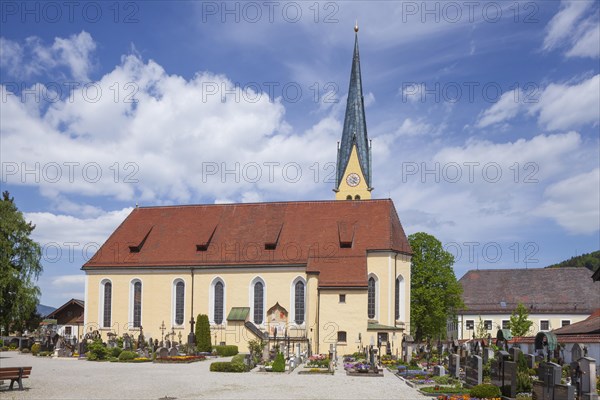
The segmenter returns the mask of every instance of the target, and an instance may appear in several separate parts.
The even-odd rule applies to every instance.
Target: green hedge
[[[230,362],[213,362],[210,366],[210,371],[215,372],[234,372],[238,373],[241,372],[245,372],[245,366],[242,364]]]
[[[496,386],[489,384],[481,384],[474,387],[470,390],[470,396],[473,397],[483,399],[490,399],[497,398],[501,397],[501,393],[500,389]]]
[[[221,346],[214,346],[214,348],[219,356],[225,357],[230,356],[234,356],[238,354],[239,353],[238,346],[234,345],[223,345]]]
[[[245,362],[245,354],[239,354],[234,356],[230,362],[213,362],[210,366],[210,371],[217,372],[246,372],[247,370]]]
[[[119,355],[118,357],[119,361],[128,361],[132,360],[137,357],[137,353],[136,353],[132,351],[122,351]]]

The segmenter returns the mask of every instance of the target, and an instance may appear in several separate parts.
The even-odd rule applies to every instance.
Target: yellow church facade
[[[372,200],[371,145],[367,135],[357,37],[356,37],[342,139],[338,146],[335,200],[317,201],[151,207],[136,207],[83,268],[85,275],[85,324],[88,330],[98,330],[106,340],[108,333],[137,335],[142,329],[145,337],[161,340],[167,332],[186,342],[198,314],[208,314],[213,344],[237,345],[242,352],[248,351],[248,341],[261,338],[271,345],[282,342],[312,353],[326,353],[334,347],[339,355],[363,350],[367,346],[377,346],[383,354],[401,355],[402,339],[410,330],[411,249],[392,200]]]

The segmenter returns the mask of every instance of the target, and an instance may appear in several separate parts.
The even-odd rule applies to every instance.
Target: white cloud
[[[530,139],[520,139],[510,142],[498,143],[472,138],[463,145],[443,148],[428,159],[417,162],[407,158],[389,176],[394,188],[391,193],[403,222],[412,232],[419,231],[435,232],[442,241],[498,241],[509,237],[513,239],[518,236],[514,231],[519,227],[543,224],[547,216],[535,213],[543,199],[544,190],[547,186],[581,172],[594,164],[593,153],[587,151],[579,134],[574,131],[563,134],[538,135]],[[571,165],[571,170],[565,170],[564,165]],[[589,160],[581,165],[577,160]]]
[[[64,285],[83,284],[85,283],[85,276],[86,275],[83,274],[79,275],[65,275],[54,277],[52,281],[53,285],[62,286]]]
[[[538,124],[549,130],[563,130],[574,129],[588,124],[597,125],[600,118],[600,75],[596,75],[588,79],[572,85],[557,83],[552,83],[537,92],[528,94],[518,89],[503,94],[499,101],[481,113],[475,126],[482,128],[492,125],[504,123],[516,117],[519,113],[526,112],[531,115],[538,115]]]
[[[520,89],[516,89],[512,91],[504,93],[498,101],[488,109],[483,112],[480,116],[476,126],[481,128],[507,121],[515,117],[521,108],[522,94]]]
[[[120,200],[157,202],[164,201],[188,202],[192,199],[207,198],[231,198],[241,201],[244,193],[258,190],[276,195],[286,193],[286,198],[320,189],[309,167],[317,162],[321,166],[335,158],[335,147],[330,145],[339,139],[340,123],[335,118],[325,118],[304,133],[293,133],[284,119],[285,109],[279,100],[272,101],[266,92],[243,91],[225,76],[208,73],[199,73],[189,80],[165,72],[161,66],[152,61],[145,62],[131,55],[123,58],[122,63],[93,84],[99,89],[87,93],[83,88],[75,89],[71,97],[51,103],[46,111],[43,104],[32,101],[23,102],[18,96],[7,94],[0,129],[3,139],[2,158],[16,173],[8,174],[3,170],[3,177],[8,183],[39,186],[42,194],[53,199],[71,194],[112,197]],[[260,168],[258,181],[247,177],[256,163]],[[77,212],[91,216],[98,210],[88,207]],[[293,167],[296,162],[301,170],[300,180],[296,181]],[[20,174],[26,169],[39,171],[37,176]],[[67,202],[59,208],[65,210],[75,210]],[[102,93],[98,98],[90,99],[96,93]],[[11,89],[2,87],[3,95]],[[37,90],[47,90],[43,85]]]
[[[86,246],[90,246],[89,250],[91,254],[98,248],[127,216],[132,210],[132,208],[123,208],[125,209],[106,212],[96,217],[90,218],[78,218],[73,216],[49,213],[50,212],[36,212],[24,213],[24,217],[27,221],[31,221],[36,227],[32,234],[32,238],[44,246],[51,244],[55,245],[61,248],[73,248],[80,253]]]
[[[572,86],[561,84],[557,84],[553,83],[546,87],[539,97],[539,102],[531,105],[531,110],[536,113],[539,113],[538,123],[550,130],[572,129],[587,124],[592,124],[597,125],[600,119],[600,75],[596,75],[586,80]]]
[[[23,45],[5,38],[0,38],[0,46],[2,57],[1,66],[7,69],[11,76],[18,78],[27,78],[38,75],[44,72],[50,72],[60,67],[67,67],[70,73],[70,77],[78,81],[87,82],[93,65],[91,57],[96,48],[96,44],[89,33],[84,31],[66,38],[57,37],[51,46],[44,45],[40,38],[34,36],[28,37]]]
[[[597,168],[589,172],[576,175],[558,182],[550,186],[545,190],[544,195],[545,200],[536,211],[537,215],[544,216],[553,219],[570,233],[575,234],[591,234],[597,232],[600,228],[600,169]]]
[[[561,4],[561,10],[551,19],[546,28],[547,32],[543,44],[543,49],[548,51],[563,47],[571,47],[565,54],[569,57],[588,57],[597,58],[600,54],[600,37],[598,27],[597,14],[598,10],[594,5],[594,0],[563,0]]]
[[[403,137],[410,136],[435,135],[438,134],[438,129],[432,125],[422,120],[413,121],[412,119],[406,118],[396,132],[396,135]]]

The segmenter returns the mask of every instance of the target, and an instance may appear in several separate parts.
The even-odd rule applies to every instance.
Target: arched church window
[[[299,325],[304,323],[305,307],[305,286],[303,281],[299,280],[295,285],[295,307],[294,311],[295,323]]]
[[[372,319],[375,318],[376,298],[376,283],[374,277],[370,277],[368,281],[368,318]]]
[[[220,324],[223,322],[224,310],[224,287],[223,282],[219,281],[214,284],[214,321],[216,324]]]
[[[254,311],[253,315],[254,319],[254,323],[258,325],[263,323],[264,303],[264,286],[262,282],[256,282],[253,289],[254,291],[254,303],[253,305]]]

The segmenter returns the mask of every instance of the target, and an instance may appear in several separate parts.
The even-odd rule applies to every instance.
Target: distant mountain
[[[44,317],[52,312],[57,309],[54,307],[48,306],[40,304],[38,304],[36,311],[40,316]]]
[[[578,256],[572,257],[571,259],[546,267],[547,268],[575,267],[584,267],[588,269],[593,272],[600,268],[600,250],[594,252],[585,254]]]

